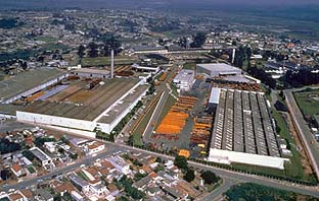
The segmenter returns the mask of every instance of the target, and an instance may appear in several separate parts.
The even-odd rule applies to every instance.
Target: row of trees
[[[317,84],[319,83],[319,74],[317,73],[312,73],[311,70],[306,69],[302,69],[301,71],[295,72],[290,70],[288,71],[287,72],[284,77],[284,81],[294,87],[301,87],[301,86]]]
[[[117,37],[112,36],[100,44],[98,44],[94,42],[89,43],[87,47],[83,45],[80,45],[78,49],[78,55],[81,59],[82,58],[86,56],[93,58],[100,56],[109,56],[111,55],[111,51],[112,49],[114,50],[114,54],[117,55],[121,50],[121,44]]]
[[[261,82],[269,86],[270,88],[275,89],[276,89],[276,80],[271,77],[271,75],[267,74],[264,70],[256,67],[250,67],[250,65],[247,69],[247,72],[252,76],[256,78],[261,80]]]

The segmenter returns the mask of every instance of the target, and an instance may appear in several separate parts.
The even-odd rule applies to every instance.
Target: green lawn
[[[314,178],[312,176],[306,175],[303,168],[301,164],[301,157],[295,146],[295,141],[293,137],[291,135],[287,125],[284,119],[281,114],[277,111],[273,109],[272,114],[273,118],[275,119],[277,124],[280,129],[280,131],[279,135],[283,138],[287,140],[291,146],[291,151],[293,155],[294,156],[290,157],[291,163],[286,165],[285,174],[285,175],[298,179],[306,181],[312,181]]]
[[[304,115],[308,115],[312,116],[316,114],[319,114],[319,90],[317,89],[318,90],[308,91],[298,92],[294,93],[294,96],[298,104]],[[318,97],[313,97],[316,96]],[[315,100],[316,99],[318,100]]]
[[[157,104],[159,100],[159,96],[156,101],[155,99],[155,104],[153,104],[142,120],[139,125],[136,129],[133,134],[133,137],[134,145],[141,146],[143,145],[142,139],[141,138],[144,131],[150,119]]]
[[[82,66],[102,66],[109,65],[110,67],[111,61],[110,57],[98,57],[94,58],[83,58],[82,61]],[[116,56],[114,61],[115,65],[129,65],[135,62],[135,60],[129,57],[123,56]]]
[[[54,43],[58,40],[56,38],[48,36],[40,36],[36,38],[37,40],[42,41],[46,43]]]
[[[191,69],[191,70],[195,68],[196,66],[196,64],[194,63],[186,63],[183,65],[183,69]]]

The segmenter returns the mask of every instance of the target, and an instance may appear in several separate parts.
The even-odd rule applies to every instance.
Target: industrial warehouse
[[[210,106],[217,108],[215,118],[211,144],[208,160],[214,162],[230,164],[235,163],[247,164],[275,168],[280,169],[284,169],[284,163],[289,159],[281,158],[274,128],[267,103],[263,93],[260,92],[213,88],[212,91],[210,101]]]
[[[29,71],[30,76],[34,73],[48,74],[36,79],[40,80],[33,83],[26,84],[26,86],[21,85],[23,79],[18,77],[14,80],[8,80],[9,84],[13,83],[21,88],[17,91],[4,97],[2,101],[2,108],[9,108],[15,105],[21,105],[14,115],[15,115],[18,121],[49,127],[92,137],[95,137],[94,129],[98,129],[106,133],[110,133],[116,126],[130,111],[146,93],[149,87],[143,80],[132,78],[109,78],[112,76],[109,71],[105,70],[91,69],[83,69],[65,73],[55,70],[43,68],[43,70]],[[41,78],[45,80],[40,82]],[[29,76],[28,74],[23,76]]]
[[[211,63],[209,64],[197,64],[196,67],[196,74],[204,74],[208,76],[214,80],[215,81],[225,81],[229,82],[248,83],[260,83],[260,80],[254,78],[245,74],[244,73],[241,69],[229,65],[224,63]]]

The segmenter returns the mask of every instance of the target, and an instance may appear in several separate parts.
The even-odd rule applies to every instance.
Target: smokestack
[[[114,78],[114,51],[112,48],[111,53],[111,79]]]
[[[235,51],[236,51],[234,47],[232,57],[232,63],[234,63],[235,57]]]

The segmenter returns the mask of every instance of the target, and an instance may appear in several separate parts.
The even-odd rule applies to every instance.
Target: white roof
[[[210,96],[209,103],[217,104],[219,103],[221,88],[212,88],[212,90]]]
[[[209,161],[213,161],[213,162],[230,164],[231,163],[237,163],[253,165],[267,167],[284,170],[284,163],[289,161],[289,159],[285,158],[276,157],[261,155],[246,153],[232,151],[210,148],[210,153],[208,159]]]
[[[217,64],[211,63],[213,64],[197,64],[197,66],[208,70],[211,71],[217,71],[221,73],[226,72],[241,72],[241,69],[237,68],[227,64],[223,63],[215,63]]]

